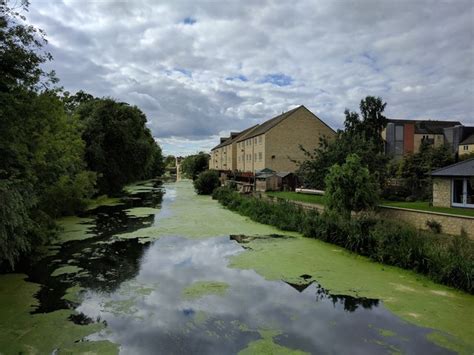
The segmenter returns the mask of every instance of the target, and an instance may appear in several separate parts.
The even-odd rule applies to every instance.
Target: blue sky
[[[356,110],[361,99],[368,95],[381,96],[387,103],[387,116],[395,118],[423,118],[457,120],[474,125],[474,2],[469,0],[435,1],[384,0],[334,1],[200,1],[111,1],[42,0],[31,2],[28,21],[46,31],[50,49],[55,59],[50,65],[55,69],[65,89],[73,92],[83,89],[97,96],[111,96],[138,106],[147,114],[149,127],[167,154],[186,154],[208,149],[217,144],[219,135],[242,129],[302,104],[334,128],[342,128],[345,108]]]

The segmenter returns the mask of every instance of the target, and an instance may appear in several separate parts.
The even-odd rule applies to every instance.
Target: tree
[[[212,194],[214,190],[220,186],[220,182],[218,172],[213,170],[208,170],[200,173],[193,183],[195,189],[198,194],[203,195],[208,195]]]
[[[376,98],[369,96],[360,103],[361,116],[357,113],[346,110],[345,113],[346,118],[344,123],[345,129],[338,131],[334,140],[329,140],[326,138],[321,138],[318,148],[311,152],[301,148],[305,153],[307,159],[299,164],[298,174],[302,179],[305,185],[312,188],[325,189],[325,178],[333,164],[337,163],[342,166],[349,154],[357,154],[360,158],[363,164],[368,167],[369,171],[373,175],[380,186],[383,186],[387,176],[387,171],[386,167],[389,159],[384,153],[383,148],[383,141],[381,137],[381,132],[386,124],[386,119],[382,114],[386,105],[381,98]]]
[[[141,179],[150,178],[161,174],[164,168],[161,150],[153,138],[150,131],[146,126],[146,115],[135,106],[117,102],[111,99],[93,99],[81,104],[76,111],[84,127],[82,137],[86,144],[86,151],[85,158],[89,168],[99,174],[98,183],[98,188],[101,193],[113,194],[119,192],[125,184]]]
[[[330,168],[329,173],[326,178],[326,189],[325,194],[327,203],[327,207],[330,212],[336,213],[347,219],[350,219],[352,211],[357,212],[374,209],[378,202],[378,187],[374,177],[370,173],[368,168],[364,166],[361,160],[357,154],[350,154],[346,159],[345,163],[341,165],[335,164]]]
[[[195,155],[191,155],[184,158],[181,164],[181,171],[186,177],[191,178],[195,180],[200,173],[208,169],[210,155],[203,152],[199,152],[199,153]]]

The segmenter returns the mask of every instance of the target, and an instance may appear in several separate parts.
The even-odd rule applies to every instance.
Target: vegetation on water
[[[229,286],[226,282],[210,281],[197,281],[183,290],[183,298],[187,300],[191,300],[198,299],[204,296],[209,295],[224,295],[226,292]]]
[[[38,247],[52,240],[57,234],[58,228],[53,219],[85,210],[94,195],[116,193],[128,182],[158,175],[163,171],[161,151],[145,125],[146,117],[138,108],[109,99],[98,99],[81,91],[73,96],[54,85],[58,82],[53,72],[44,72],[42,64],[52,59],[51,54],[44,50],[46,39],[43,31],[27,24],[23,13],[27,11],[28,1],[23,1],[15,8],[9,7],[8,1],[0,1],[0,126],[0,270],[12,269],[21,257],[28,257]]]
[[[452,237],[419,230],[396,221],[380,220],[365,214],[360,215],[349,219],[333,211],[321,214],[313,211],[307,212],[301,208],[286,201],[279,201],[275,203],[251,197],[245,197],[226,187],[221,187],[214,191],[213,198],[228,208],[259,222],[273,225],[283,230],[297,231],[310,238],[315,238],[344,247],[349,250],[368,257],[376,261],[412,270],[426,275],[435,281],[461,289],[474,294],[474,243],[465,235]]]
[[[194,155],[190,155],[184,158],[181,163],[181,171],[184,177],[189,178],[195,180],[201,172],[208,170],[210,156],[206,153],[202,152],[198,152],[200,153]]]
[[[214,170],[207,170],[200,173],[193,183],[194,187],[196,191],[199,195],[211,195],[214,190],[220,186],[220,181],[218,172]]]

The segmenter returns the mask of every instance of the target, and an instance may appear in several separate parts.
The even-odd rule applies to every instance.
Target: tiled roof
[[[474,144],[474,133],[473,133],[461,142],[460,145],[467,145]]]
[[[432,176],[439,176],[448,177],[453,176],[453,177],[457,176],[461,177],[474,176],[474,158],[466,160],[438,169],[431,173]]]
[[[234,131],[232,135],[231,133],[231,137],[234,135],[234,138],[231,138],[230,139],[230,137],[223,142],[211,149],[211,151],[229,145],[238,140],[242,137],[249,133],[259,125],[255,125],[240,132],[236,135]]]

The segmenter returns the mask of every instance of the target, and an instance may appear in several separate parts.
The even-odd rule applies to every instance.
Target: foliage
[[[176,160],[175,156],[171,155],[169,155],[165,157],[164,162],[165,167],[175,167],[176,165]]]
[[[432,190],[432,182],[429,173],[434,170],[454,163],[454,158],[448,147],[444,145],[436,147],[425,142],[423,142],[418,153],[410,154],[405,155],[396,165],[396,177],[401,179],[403,191],[407,191],[404,197],[413,200],[421,199],[428,200],[431,198]],[[385,192],[386,195],[391,192]]]
[[[100,193],[113,194],[118,192],[128,183],[142,179],[155,177],[163,172],[163,160],[161,150],[154,140],[149,130],[146,126],[146,116],[135,106],[117,102],[111,99],[96,99],[87,101],[79,106],[76,112],[84,126],[82,137],[86,144],[86,150],[85,159],[90,169],[98,173],[98,189]]]
[[[261,223],[269,224],[284,230],[297,231],[310,238],[315,238],[344,247],[349,250],[368,257],[375,261],[412,270],[426,275],[435,281],[472,293],[474,292],[474,242],[467,237],[465,233],[460,236],[449,236],[418,230],[408,225],[395,221],[384,220],[366,215],[360,215],[355,218],[349,219],[345,218],[339,214],[328,212],[322,214],[312,211],[306,211],[292,203],[283,201],[276,203],[252,197],[243,196],[225,186],[214,190],[213,197],[228,208]]]
[[[56,82],[54,72],[45,72],[40,65],[52,59],[51,54],[43,49],[44,45],[47,43],[44,31],[33,26],[24,24],[25,18],[19,11],[27,11],[28,1],[22,0],[18,9],[10,7],[7,0],[0,0],[0,92],[11,92],[19,87],[27,89],[31,89],[40,87],[47,87],[52,83]]]
[[[181,171],[184,176],[188,178],[195,180],[200,173],[208,169],[210,155],[203,152],[200,152],[199,154],[187,156],[181,163]]]
[[[442,227],[440,223],[434,220],[428,220],[426,223],[427,227],[434,233],[441,233],[442,229]]]
[[[195,189],[198,194],[203,195],[208,195],[212,194],[215,189],[220,186],[220,181],[219,176],[217,171],[211,170],[206,170],[208,171],[201,172],[193,183]]]
[[[378,195],[377,193],[378,187],[374,178],[366,167],[363,166],[360,159],[356,154],[348,155],[345,163],[341,166],[336,164],[331,167],[326,178],[326,189],[325,193],[328,210],[337,213],[350,220],[351,211],[359,212],[365,210],[372,210],[378,205]]]
[[[301,147],[305,154],[306,160],[299,163],[298,175],[301,177],[305,186],[312,188],[325,189],[325,178],[329,171],[330,167],[334,164],[342,165],[349,154],[357,154],[361,159],[363,164],[368,167],[369,171],[376,179],[380,187],[383,186],[387,176],[387,171],[386,167],[389,159],[384,153],[380,133],[386,124],[386,119],[382,114],[386,105],[380,98],[368,97],[360,103],[362,118],[356,113],[346,110],[345,131],[338,131],[334,140],[330,140],[325,137],[320,138],[319,146],[313,151],[308,151]]]

